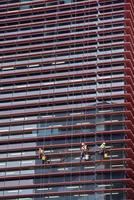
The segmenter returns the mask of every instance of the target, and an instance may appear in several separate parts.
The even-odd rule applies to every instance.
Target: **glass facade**
[[[0,199],[5,200],[9,199],[16,200],[93,200],[133,200],[132,195],[134,195],[134,177],[133,173],[134,165],[134,135],[134,125],[133,121],[134,117],[133,104],[134,93],[133,76],[134,71],[133,66],[133,20],[134,4],[133,0],[48,0],[44,1],[40,0],[0,0],[0,121]],[[87,161],[83,160],[80,163],[81,145],[82,141],[86,143],[90,150],[90,159]],[[43,164],[38,155],[38,148],[43,148],[49,160],[48,163]],[[107,159],[103,158],[99,151],[99,147],[105,141],[108,155]]]

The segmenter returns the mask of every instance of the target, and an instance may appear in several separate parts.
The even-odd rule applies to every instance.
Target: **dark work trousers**
[[[81,162],[86,153],[85,151],[81,151],[80,159],[80,163]]]
[[[104,155],[106,152],[106,150],[105,149],[101,149],[100,152],[101,157],[102,155],[102,159],[104,159]]]

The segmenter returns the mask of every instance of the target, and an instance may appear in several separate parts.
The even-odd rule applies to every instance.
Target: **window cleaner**
[[[86,161],[89,160],[89,151],[88,146],[84,143],[82,143],[81,146],[81,150],[80,163],[84,157]]]
[[[38,155],[39,153],[39,158],[42,162],[43,165],[45,163],[48,162],[47,156],[45,154],[44,150],[41,148],[39,148]]]
[[[106,149],[106,143],[104,142],[100,145],[99,150],[100,148],[100,154],[102,154],[104,159],[107,159],[109,157],[107,152]]]

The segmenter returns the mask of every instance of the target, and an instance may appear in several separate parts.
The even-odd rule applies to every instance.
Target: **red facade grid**
[[[133,0],[53,0],[49,1],[37,0],[32,1],[14,0],[0,0],[0,107],[0,199],[29,200],[41,200],[45,199],[66,200],[112,200],[116,199],[123,200],[133,200],[134,190],[134,93],[134,70],[133,66],[134,48],[134,4]],[[81,152],[80,147],[82,142],[86,143],[90,149],[90,159],[87,161],[83,160],[80,163],[80,156]],[[37,152],[39,148],[43,148],[49,159],[49,163],[42,164]],[[99,147],[105,141],[107,148],[108,159],[104,159],[100,153]]]

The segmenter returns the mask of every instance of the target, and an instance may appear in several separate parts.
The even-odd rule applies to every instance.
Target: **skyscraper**
[[[5,200],[9,199],[16,200],[101,200],[134,200],[134,126],[134,56],[134,46],[133,42],[134,32],[134,0],[128,0],[9,0],[0,0],[0,122],[0,199]],[[89,158],[80,160],[81,150],[81,143],[85,143],[88,147]],[[49,162],[43,164],[39,157],[38,152],[39,148],[45,149],[44,150]],[[100,151],[100,146],[105,142],[105,152]]]

